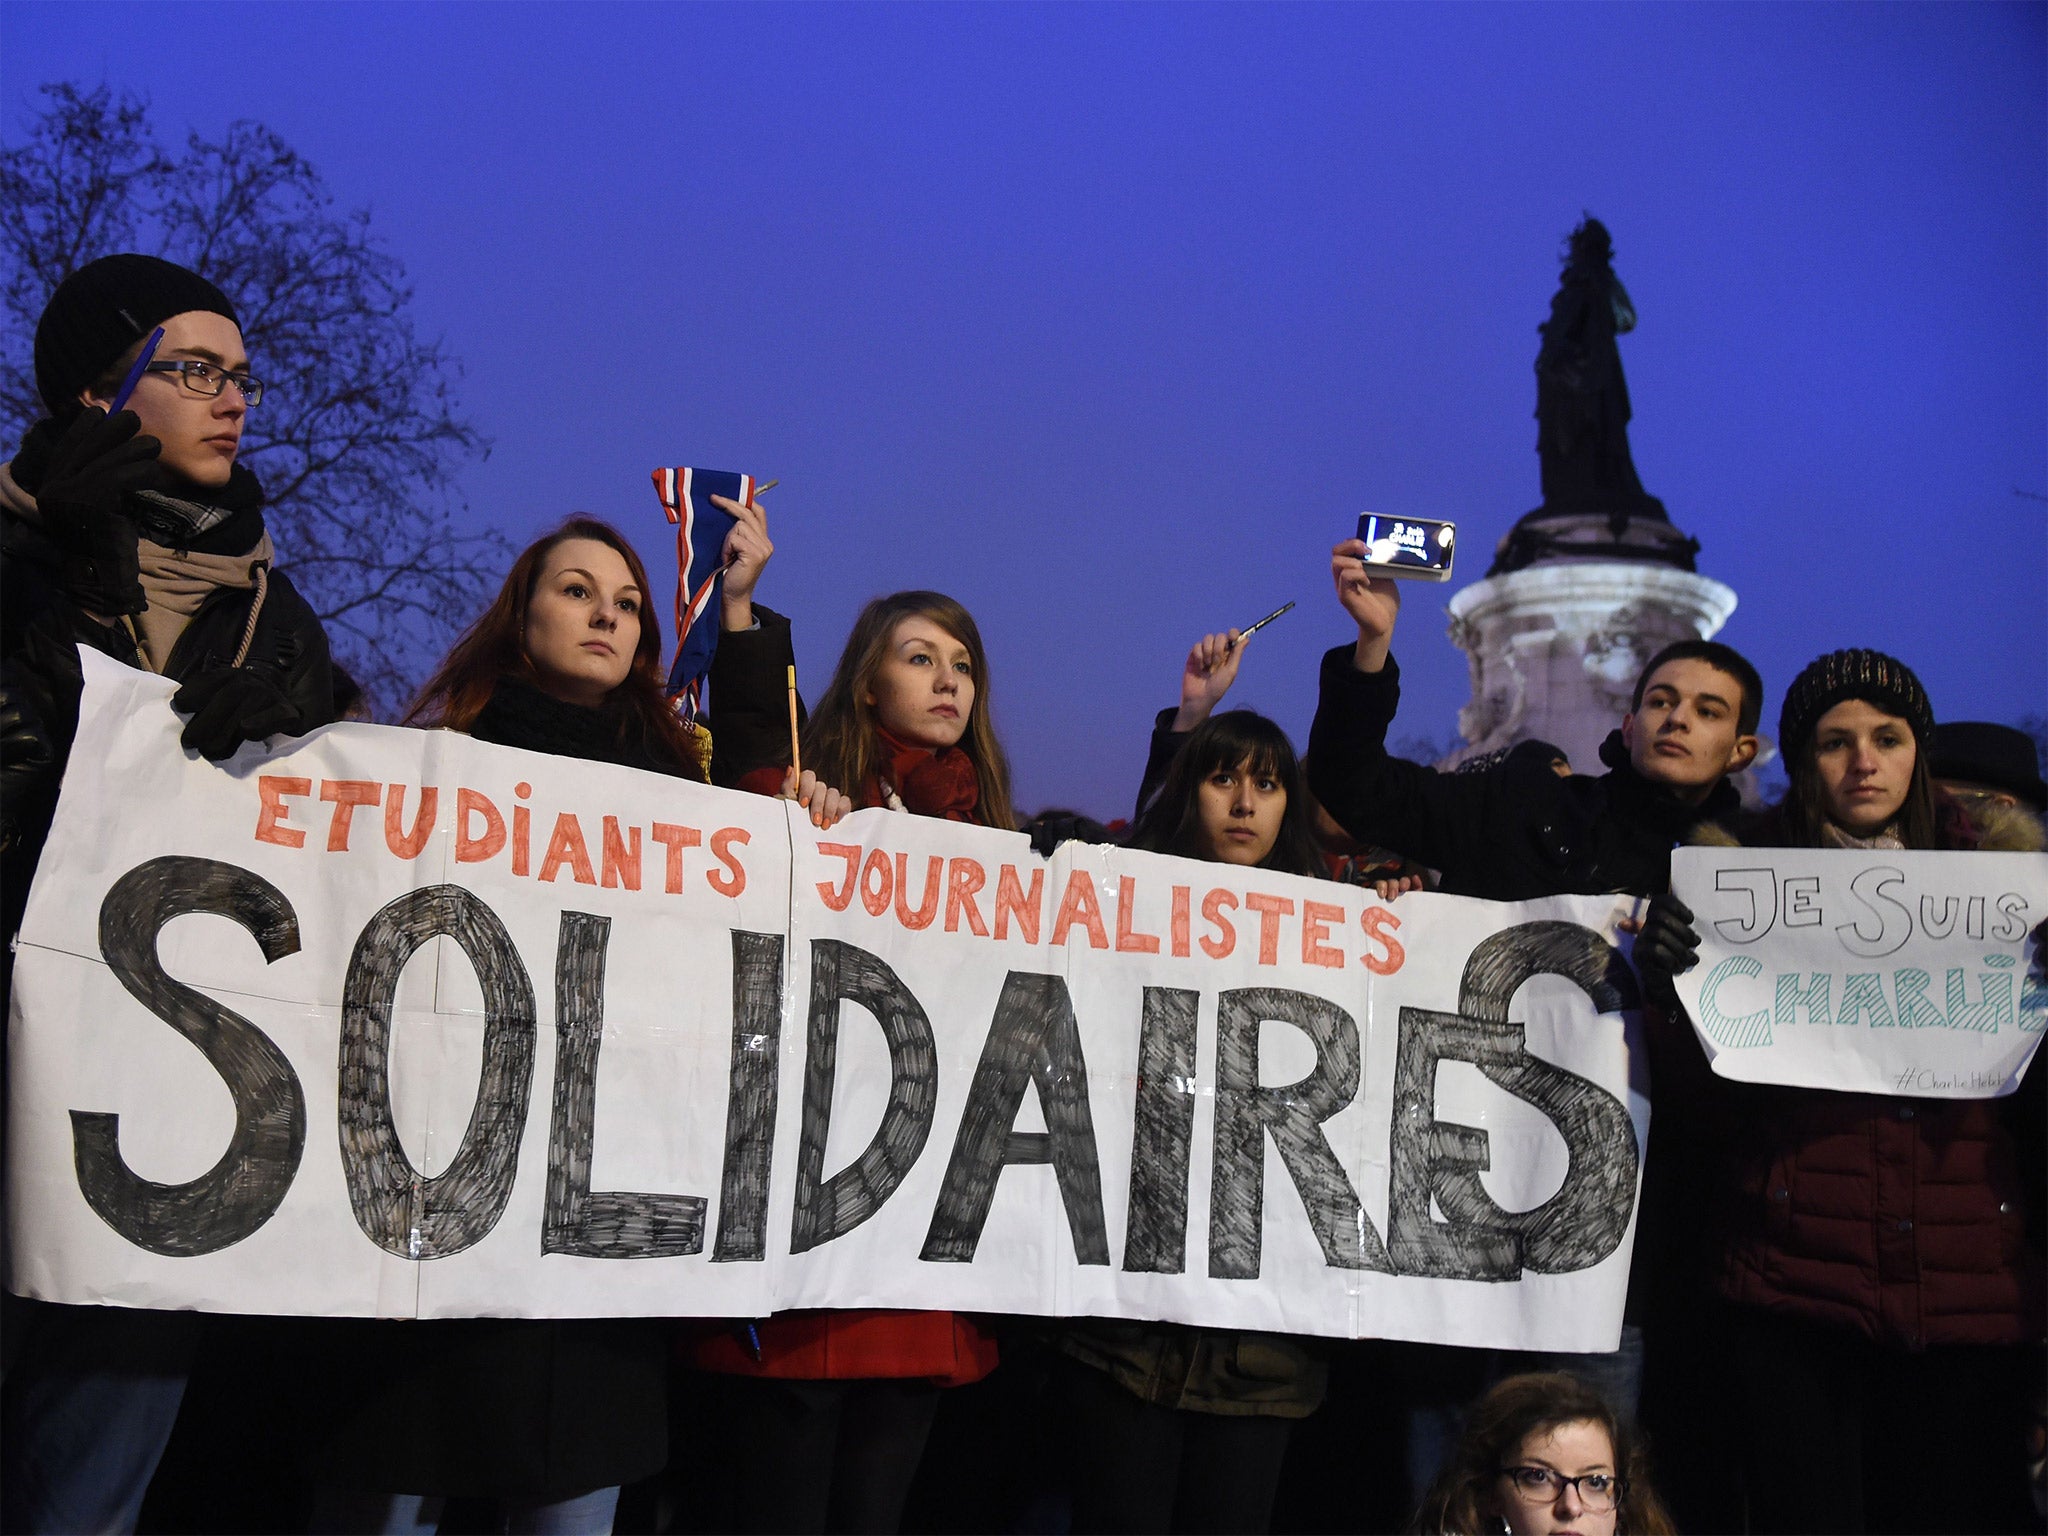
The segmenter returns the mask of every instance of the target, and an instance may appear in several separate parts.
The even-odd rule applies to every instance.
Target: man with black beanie
[[[0,474],[0,914],[8,938],[17,930],[79,716],[79,643],[181,682],[172,706],[188,716],[183,745],[216,760],[275,734],[299,734],[338,718],[328,643],[315,612],[273,566],[259,483],[237,459],[247,411],[260,402],[232,304],[201,275],[155,257],[125,253],[90,262],[60,283],[39,322],[33,351],[38,388],[48,411]],[[25,1317],[20,1355],[5,1375],[0,1524],[8,1531],[131,1531],[180,1405],[198,1329],[195,1315],[10,1302]],[[125,410],[107,410],[140,363]]]

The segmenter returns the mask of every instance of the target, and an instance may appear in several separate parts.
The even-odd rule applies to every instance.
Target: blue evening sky
[[[980,617],[1023,807],[1062,802],[1116,815],[1136,788],[1151,712],[1174,699],[1181,657],[1196,635],[1302,600],[1250,649],[1237,694],[1306,738],[1318,653],[1348,634],[1330,593],[1326,552],[1365,508],[1456,519],[1466,535],[1458,584],[1479,577],[1493,542],[1538,499],[1532,363],[1563,237],[1586,209],[1607,222],[1642,323],[1624,342],[1639,472],[1742,601],[1724,636],[1759,660],[1772,696],[1818,651],[1855,643],[1896,651],[1922,672],[1941,716],[2012,719],[2048,705],[2048,10],[2038,4],[1131,6],[9,4],[0,20],[0,108],[13,135],[50,79],[142,90],[168,138],[247,115],[280,131],[408,264],[421,323],[467,364],[462,404],[496,446],[464,479],[469,515],[521,540],[576,508],[618,519],[668,568],[650,469],[683,462],[778,477],[764,600],[796,617],[801,670],[816,693],[861,602],[898,586],[947,589]],[[1464,657],[1445,640],[1440,589],[1414,588],[1397,645],[1409,686],[1395,736],[1446,737],[1468,692]]]

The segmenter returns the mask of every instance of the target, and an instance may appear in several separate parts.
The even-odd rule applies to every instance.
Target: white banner
[[[334,1315],[764,1315],[784,1308],[878,1306],[1151,1318],[1298,1333],[1572,1350],[1612,1348],[1618,1335],[1648,1104],[1634,1032],[1635,982],[1615,939],[1625,897],[1503,905],[1418,893],[1386,906],[1361,888],[1096,846],[1037,859],[1021,836],[875,810],[820,834],[782,802],[430,732],[345,724],[216,766],[180,751],[168,683],[89,654],[82,726],[17,953],[11,1017],[7,1211],[10,1287],[56,1301]]]
[[[1701,963],[1678,979],[1679,992],[1717,1074],[1742,1081],[1931,1098],[1989,1098],[2013,1093],[2048,1024],[2048,994],[2032,971],[2033,932],[2048,914],[2048,854],[1964,852],[1687,848],[1673,854],[1673,890],[1694,913]]]

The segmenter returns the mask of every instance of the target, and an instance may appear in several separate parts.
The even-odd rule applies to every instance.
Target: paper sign
[[[1686,848],[1673,855],[1673,891],[1690,907],[1701,940],[1699,964],[1678,979],[1679,994],[1717,1073],[1741,1081],[1931,1098],[1988,1098],[2012,1093],[2048,1026],[2048,996],[2033,969],[2036,930],[2048,914],[2048,855],[2019,853]]]

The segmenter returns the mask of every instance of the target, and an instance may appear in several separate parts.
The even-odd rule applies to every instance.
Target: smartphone
[[[1371,573],[1392,578],[1445,581],[1451,576],[1455,544],[1455,526],[1449,522],[1407,517],[1397,517],[1367,512],[1359,516],[1357,537],[1369,547],[1363,562]]]

